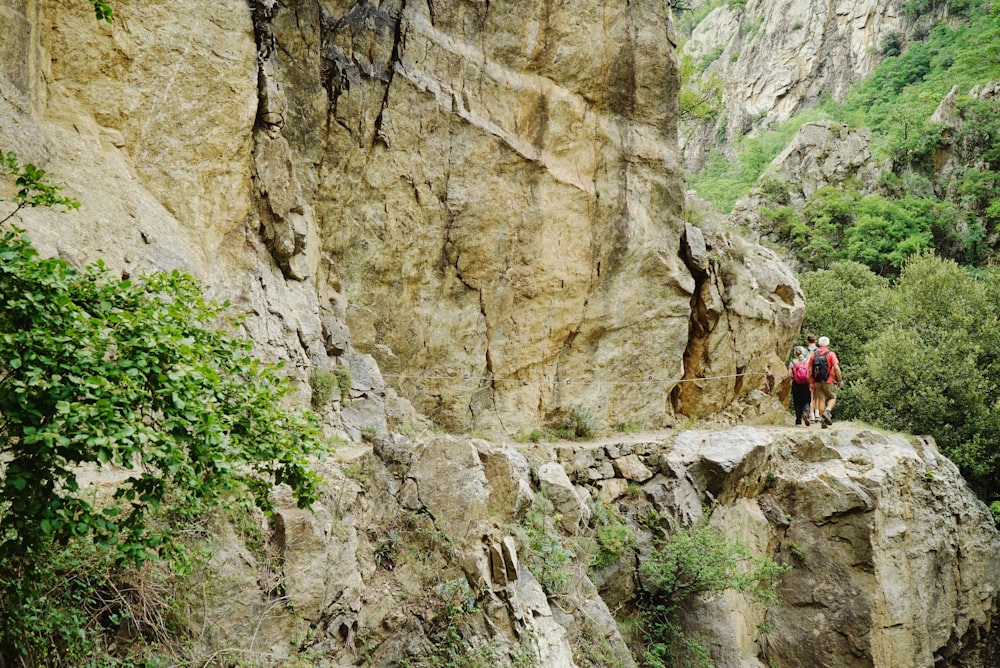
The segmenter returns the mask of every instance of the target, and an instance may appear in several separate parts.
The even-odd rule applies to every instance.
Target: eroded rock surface
[[[258,648],[270,648],[271,660],[310,650],[331,665],[383,665],[440,652],[440,609],[462,590],[470,614],[457,624],[463,643],[492,647],[498,667],[526,657],[538,666],[631,665],[632,660],[610,612],[628,616],[638,584],[637,565],[652,549],[649,517],[671,518],[671,527],[707,521],[756,554],[792,565],[776,589],[781,603],[766,610],[748,596],[729,593],[698,599],[685,608],[684,627],[704,640],[719,668],[759,668],[770,665],[881,668],[928,666],[985,668],[1000,572],[1000,538],[991,515],[930,440],[838,424],[830,430],[744,427],[611,439],[599,444],[505,446],[447,436],[424,441],[378,440],[373,453],[346,466],[347,478],[333,465],[328,472],[329,493],[312,514],[294,508],[291,499],[281,500],[268,546],[274,556],[266,579],[247,550],[223,548],[213,564],[232,580],[250,588],[256,576],[262,590],[260,602],[244,590],[245,611],[233,615],[226,593],[207,601],[205,624],[229,616],[213,640],[238,648],[269,604],[272,617],[255,631]],[[602,570],[588,569],[584,559],[598,519],[609,507],[625,518],[640,541]],[[553,591],[553,559],[557,542],[574,550],[577,558],[554,568],[566,577]],[[547,541],[533,544],[524,527],[538,526],[539,514],[549,513]],[[311,628],[308,642],[297,648],[288,644]],[[640,465],[653,476],[643,482],[634,480]],[[510,502],[513,489],[528,502]],[[576,515],[585,500],[588,517]]]
[[[686,224],[676,125],[677,76],[671,28],[661,2],[526,2],[245,2],[115,3],[113,24],[95,22],[86,2],[12,0],[0,15],[6,34],[25,37],[4,47],[0,69],[0,144],[53,173],[84,206],[69,217],[34,209],[22,217],[42,251],[82,263],[102,257],[114,270],[133,275],[159,268],[182,268],[201,278],[210,294],[247,314],[246,331],[267,358],[286,360],[306,399],[312,371],[344,369],[367,375],[367,358],[377,362],[383,388],[326,411],[330,427],[356,439],[364,427],[385,431],[421,421],[397,399],[400,394],[443,425],[509,436],[559,418],[575,405],[587,406],[605,425],[628,421],[651,427],[670,424],[677,415],[704,414],[772,392],[803,310],[797,285],[774,258],[730,235],[699,244],[696,225]],[[691,393],[677,385],[720,377]]]

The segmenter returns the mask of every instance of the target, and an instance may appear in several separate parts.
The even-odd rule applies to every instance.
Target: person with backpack
[[[819,398],[811,385],[810,389],[812,397],[811,402],[810,415],[812,422],[820,422],[820,415]],[[811,333],[806,336],[806,353],[807,357],[812,355],[817,348],[817,334]]]
[[[797,345],[794,349],[795,359],[788,365],[789,377],[792,382],[792,394],[796,420],[796,426],[800,426],[804,423],[807,428],[810,424],[811,400],[812,395],[809,376],[808,358],[806,348]]]
[[[821,336],[818,341],[818,348],[808,357],[808,365],[814,393],[818,396],[820,404],[821,425],[824,429],[833,424],[832,411],[836,403],[836,386],[843,387],[843,381],[839,361],[835,353],[829,349],[829,337]]]

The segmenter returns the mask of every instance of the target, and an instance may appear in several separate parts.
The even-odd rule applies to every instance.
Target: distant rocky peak
[[[897,52],[919,27],[919,22],[907,18],[896,0],[838,0],[829,3],[816,0],[750,0],[742,7],[735,0],[715,8],[694,26],[681,51],[705,65],[704,75],[717,75],[723,80],[725,93],[719,117],[682,128],[681,138],[688,170],[701,168],[711,150],[815,105],[822,95],[841,101],[851,85],[871,73],[887,53]]]

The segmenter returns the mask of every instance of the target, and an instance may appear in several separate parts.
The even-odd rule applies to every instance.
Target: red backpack
[[[809,382],[809,373],[807,361],[796,361],[792,363],[792,373],[794,382],[800,384],[804,384]]]

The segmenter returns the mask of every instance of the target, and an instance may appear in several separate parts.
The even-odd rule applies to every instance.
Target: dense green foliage
[[[767,607],[777,601],[775,590],[781,575],[790,568],[768,559],[752,557],[744,544],[727,540],[720,530],[703,523],[693,527],[675,530],[658,540],[652,552],[643,559],[640,565],[640,588],[636,599],[640,612],[639,629],[644,641],[643,665],[653,668],[679,667],[690,668],[709,668],[713,665],[706,647],[697,639],[685,634],[680,623],[682,613],[696,595],[722,592],[729,590],[750,595]]]
[[[14,230],[0,236],[0,354],[4,391],[0,397],[0,447],[7,458],[0,494],[5,531],[0,538],[0,560],[22,559],[52,543],[62,545],[75,538],[89,537],[117,552],[123,561],[140,561],[149,557],[170,533],[151,529],[146,514],[168,500],[176,513],[199,514],[220,497],[245,489],[265,508],[272,483],[289,483],[305,507],[317,497],[318,482],[305,459],[319,448],[316,423],[309,414],[288,412],[278,407],[289,386],[273,370],[249,355],[249,344],[214,328],[226,307],[205,303],[193,278],[175,271],[130,282],[113,276],[99,263],[78,272],[61,260],[41,258],[22,233]],[[77,486],[75,467],[86,463],[124,467],[130,472],[115,492],[113,504],[99,510]]]
[[[17,193],[7,200],[15,205],[13,209],[0,218],[0,225],[12,219],[25,207],[33,208],[40,206],[70,210],[79,208],[79,202],[72,197],[60,195],[61,186],[52,181],[48,173],[29,163],[22,166],[16,154],[0,150],[0,169],[13,179]]]
[[[801,279],[808,305],[804,330],[829,335],[840,358],[848,384],[841,395],[837,410],[841,417],[861,419],[890,429],[934,436],[943,453],[955,462],[976,490],[989,501],[1000,497],[1000,400],[1000,297],[1000,272],[996,268],[976,275],[954,262],[927,255],[911,257],[893,285],[861,266],[853,263],[834,264],[828,269],[805,274]]]
[[[778,238],[788,246],[805,268],[823,268],[837,261],[852,261],[860,263],[883,275],[896,275],[909,256],[932,248],[935,232],[939,230],[939,221],[946,220],[953,209],[949,204],[931,199],[906,197],[895,201],[879,195],[862,196],[857,190],[827,186],[818,190],[801,211],[789,206],[763,210],[765,219],[770,220]]]
[[[322,453],[318,424],[311,413],[286,411],[279,404],[291,388],[275,368],[251,358],[249,342],[229,336],[223,329],[225,306],[205,302],[193,278],[179,272],[154,274],[137,281],[122,280],[99,263],[78,271],[59,259],[42,258],[21,230],[0,231],[0,454],[4,461],[0,492],[0,656],[26,666],[105,666],[132,665],[90,650],[117,622],[105,614],[96,625],[89,610],[109,587],[95,581],[111,562],[124,567],[166,555],[183,571],[187,555],[176,538],[186,525],[219,505],[247,498],[266,511],[273,484],[288,484],[303,508],[319,497],[319,480],[308,464],[308,457]],[[78,481],[80,467],[116,472],[118,482],[105,498]],[[29,180],[45,175],[39,170],[23,173]]]
[[[723,82],[718,75],[705,73],[705,69],[722,54],[721,48],[709,54],[698,62],[685,55],[680,58],[679,74],[681,86],[678,95],[678,117],[683,120],[715,118],[721,109],[723,90]]]

